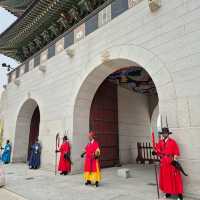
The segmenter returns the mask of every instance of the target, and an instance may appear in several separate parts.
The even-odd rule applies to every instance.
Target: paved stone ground
[[[1,188],[0,189],[0,199],[3,200],[27,200],[23,198],[23,197],[16,194],[5,189]]]
[[[120,168],[114,168],[104,169],[102,172],[103,179],[99,188],[95,188],[94,186],[85,186],[81,174],[75,175],[62,176],[58,175],[56,176],[51,172],[40,170],[29,170],[26,165],[20,164],[12,164],[5,167],[7,179],[7,184],[5,189],[0,189],[0,197],[7,194],[1,194],[3,190],[3,193],[9,192],[5,190],[11,191],[18,195],[23,197],[22,200],[27,199],[28,200],[88,200],[92,197],[93,200],[156,200],[156,189],[154,177],[154,168],[151,166],[142,167],[137,165],[133,165],[125,166],[131,169],[131,178],[127,179],[122,178],[117,176],[117,170]],[[17,197],[9,198],[0,198],[0,199],[4,200],[21,200],[21,199]]]

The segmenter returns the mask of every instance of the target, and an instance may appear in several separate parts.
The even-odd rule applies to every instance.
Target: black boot
[[[166,193],[165,197],[167,198],[171,197],[171,194],[167,193]]]
[[[85,185],[90,185],[91,183],[91,181],[87,181],[86,180]]]
[[[99,182],[97,180],[95,183],[96,188],[97,187],[99,186]]]
[[[64,173],[65,172],[61,172],[60,175],[63,175]]]
[[[183,200],[183,195],[181,194],[179,194],[178,197],[180,200]]]
[[[66,176],[67,174],[68,176],[68,172],[67,172],[62,173]]]

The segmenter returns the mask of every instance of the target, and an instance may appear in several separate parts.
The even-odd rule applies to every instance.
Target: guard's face
[[[89,136],[89,141],[92,141],[93,137],[91,136]]]
[[[162,135],[162,136],[164,139],[168,138],[169,134],[170,133],[164,132]]]

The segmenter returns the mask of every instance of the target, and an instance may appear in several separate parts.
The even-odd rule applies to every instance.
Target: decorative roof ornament
[[[36,46],[34,42],[30,42],[28,45],[28,46],[30,53],[34,53],[36,49]]]
[[[82,0],[77,4],[80,6],[81,10],[81,15],[87,14],[91,12],[93,10],[92,3],[90,1],[86,0]]]
[[[59,34],[59,28],[57,27],[58,25],[54,23],[55,24],[52,24],[49,28],[50,32],[54,35],[52,36],[55,37]]]
[[[77,8],[72,8],[69,10],[69,14],[75,21],[79,21],[81,19],[78,11]]]
[[[23,47],[22,50],[23,55],[26,57],[30,56],[29,55],[29,49],[27,47]]]
[[[42,38],[47,42],[49,42],[51,39],[49,32],[46,30],[45,31],[41,33]]]
[[[42,46],[42,38],[39,36],[37,36],[34,40],[35,43],[38,49],[39,47],[39,50]]]
[[[70,27],[69,22],[69,21],[66,16],[62,13],[61,12],[61,16],[57,21],[61,26],[62,27],[65,29],[69,28]]]

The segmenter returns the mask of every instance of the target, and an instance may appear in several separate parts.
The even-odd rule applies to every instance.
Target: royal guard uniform
[[[155,152],[160,158],[160,177],[159,184],[161,191],[165,193],[166,198],[168,198],[172,195],[178,196],[178,199],[181,200],[183,199],[183,186],[181,172],[185,173],[184,172],[181,166],[177,160],[177,157],[181,155],[180,154],[179,148],[175,140],[168,136],[171,134],[171,133],[168,128],[162,128],[162,132],[160,132],[162,138],[159,141],[156,145]]]
[[[63,138],[63,142],[58,151],[55,152],[60,152],[60,158],[58,167],[58,171],[60,171],[60,175],[67,175],[71,170],[71,161],[70,154],[71,150],[69,141],[68,140],[67,136],[64,136]]]
[[[3,150],[3,152],[1,158],[1,159],[4,164],[9,164],[10,163],[11,153],[11,145],[9,140],[7,140],[6,143],[6,144],[3,149],[2,147]]]
[[[95,141],[95,132],[92,131],[88,133],[88,137],[90,142],[86,145],[84,153],[80,156],[83,157],[85,156],[84,167],[84,175],[85,185],[89,185],[93,183],[94,184],[95,184],[97,188],[101,179],[100,165],[99,160],[100,154],[100,150],[99,145],[97,141]]]
[[[31,152],[30,156],[29,165],[30,169],[38,169],[40,166],[40,162],[41,158],[40,160],[41,152],[41,146],[38,140],[38,138],[35,143],[31,146]]]

